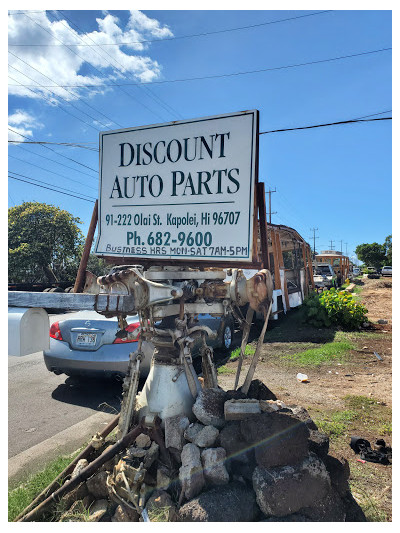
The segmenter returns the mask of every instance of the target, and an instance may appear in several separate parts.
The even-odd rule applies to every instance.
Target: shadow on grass
[[[321,343],[333,342],[337,329],[332,327],[326,328],[315,328],[303,322],[303,309],[293,309],[285,315],[282,314],[278,321],[272,320],[269,322],[267,331],[264,339],[264,343],[287,342],[298,342]],[[258,321],[253,326],[249,338],[249,342],[256,341],[260,334],[262,326],[262,321]]]

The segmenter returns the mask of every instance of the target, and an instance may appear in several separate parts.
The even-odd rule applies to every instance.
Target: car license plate
[[[88,346],[96,344],[97,334],[87,333],[79,333],[76,340],[76,344]]]

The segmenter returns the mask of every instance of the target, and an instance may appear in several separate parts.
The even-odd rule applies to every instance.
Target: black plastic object
[[[369,441],[363,438],[356,436],[351,436],[350,446],[356,454],[360,454],[360,458],[366,461],[388,465],[392,456],[392,449],[388,447],[383,439],[378,439],[376,442],[377,449],[373,450]]]

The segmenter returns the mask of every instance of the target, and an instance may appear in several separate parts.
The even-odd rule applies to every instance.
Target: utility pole
[[[309,237],[313,239],[313,248],[314,258],[316,254],[316,244],[315,242],[317,238],[315,232],[318,231],[318,228],[313,228],[309,230],[312,231],[313,231],[313,236]]]
[[[331,240],[330,241],[331,245],[330,243],[330,250],[332,251],[334,249],[334,245],[332,243],[335,241]]]
[[[341,239],[340,244],[341,242],[341,247],[340,250],[342,254],[342,245],[343,241]]]
[[[272,214],[276,214],[278,212],[272,212],[271,207],[271,194],[277,192],[276,189],[276,188],[273,190],[272,191],[269,187],[269,191],[268,189],[267,193],[269,196],[269,224],[271,224],[271,216]]]
[[[348,243],[345,243],[346,249],[346,256],[348,256],[348,251],[347,247]]]

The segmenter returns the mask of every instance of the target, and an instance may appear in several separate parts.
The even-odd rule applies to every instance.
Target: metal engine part
[[[143,466],[142,462],[138,468],[133,467],[126,459],[122,458],[114,467],[113,472],[107,476],[107,486],[111,494],[111,497],[118,503],[122,503],[135,510],[140,514],[141,514],[142,505],[141,498],[143,482],[146,474],[146,470]]]
[[[163,427],[165,418],[178,415],[187,416],[190,420],[194,419],[192,408],[194,400],[201,388],[200,383],[194,370],[192,365],[188,361],[186,369],[184,363],[179,363],[179,351],[159,347],[155,349],[154,358],[149,374],[141,392],[138,394],[136,402],[138,413],[138,419],[151,413],[157,413],[163,422],[161,424]],[[195,387],[196,394],[194,395],[191,387]]]
[[[201,387],[192,364],[191,346],[199,336],[203,338],[202,362],[206,387],[217,387],[217,375],[213,361],[212,352],[205,344],[205,335],[212,337],[216,333],[204,326],[196,325],[195,316],[200,313],[207,313],[214,316],[225,316],[247,303],[250,310],[267,313],[271,306],[273,286],[270,271],[262,270],[248,280],[240,269],[232,269],[232,280],[225,283],[226,272],[221,269],[202,270],[178,267],[153,267],[145,272],[141,266],[134,265],[114,268],[108,275],[97,279],[99,290],[114,295],[131,296],[134,302],[133,312],[138,312],[141,325],[135,332],[135,336],[140,331],[140,339],[144,338],[154,344],[155,352],[149,375],[140,394],[136,397],[138,381],[140,358],[131,358],[128,383],[128,390],[124,391],[119,428],[120,435],[126,435],[134,419],[156,413],[163,421],[166,417],[181,415],[193,419],[192,406]],[[245,335],[246,343],[252,318],[246,322]],[[251,369],[254,373],[256,359]],[[120,317],[119,321],[122,325],[125,321]]]

